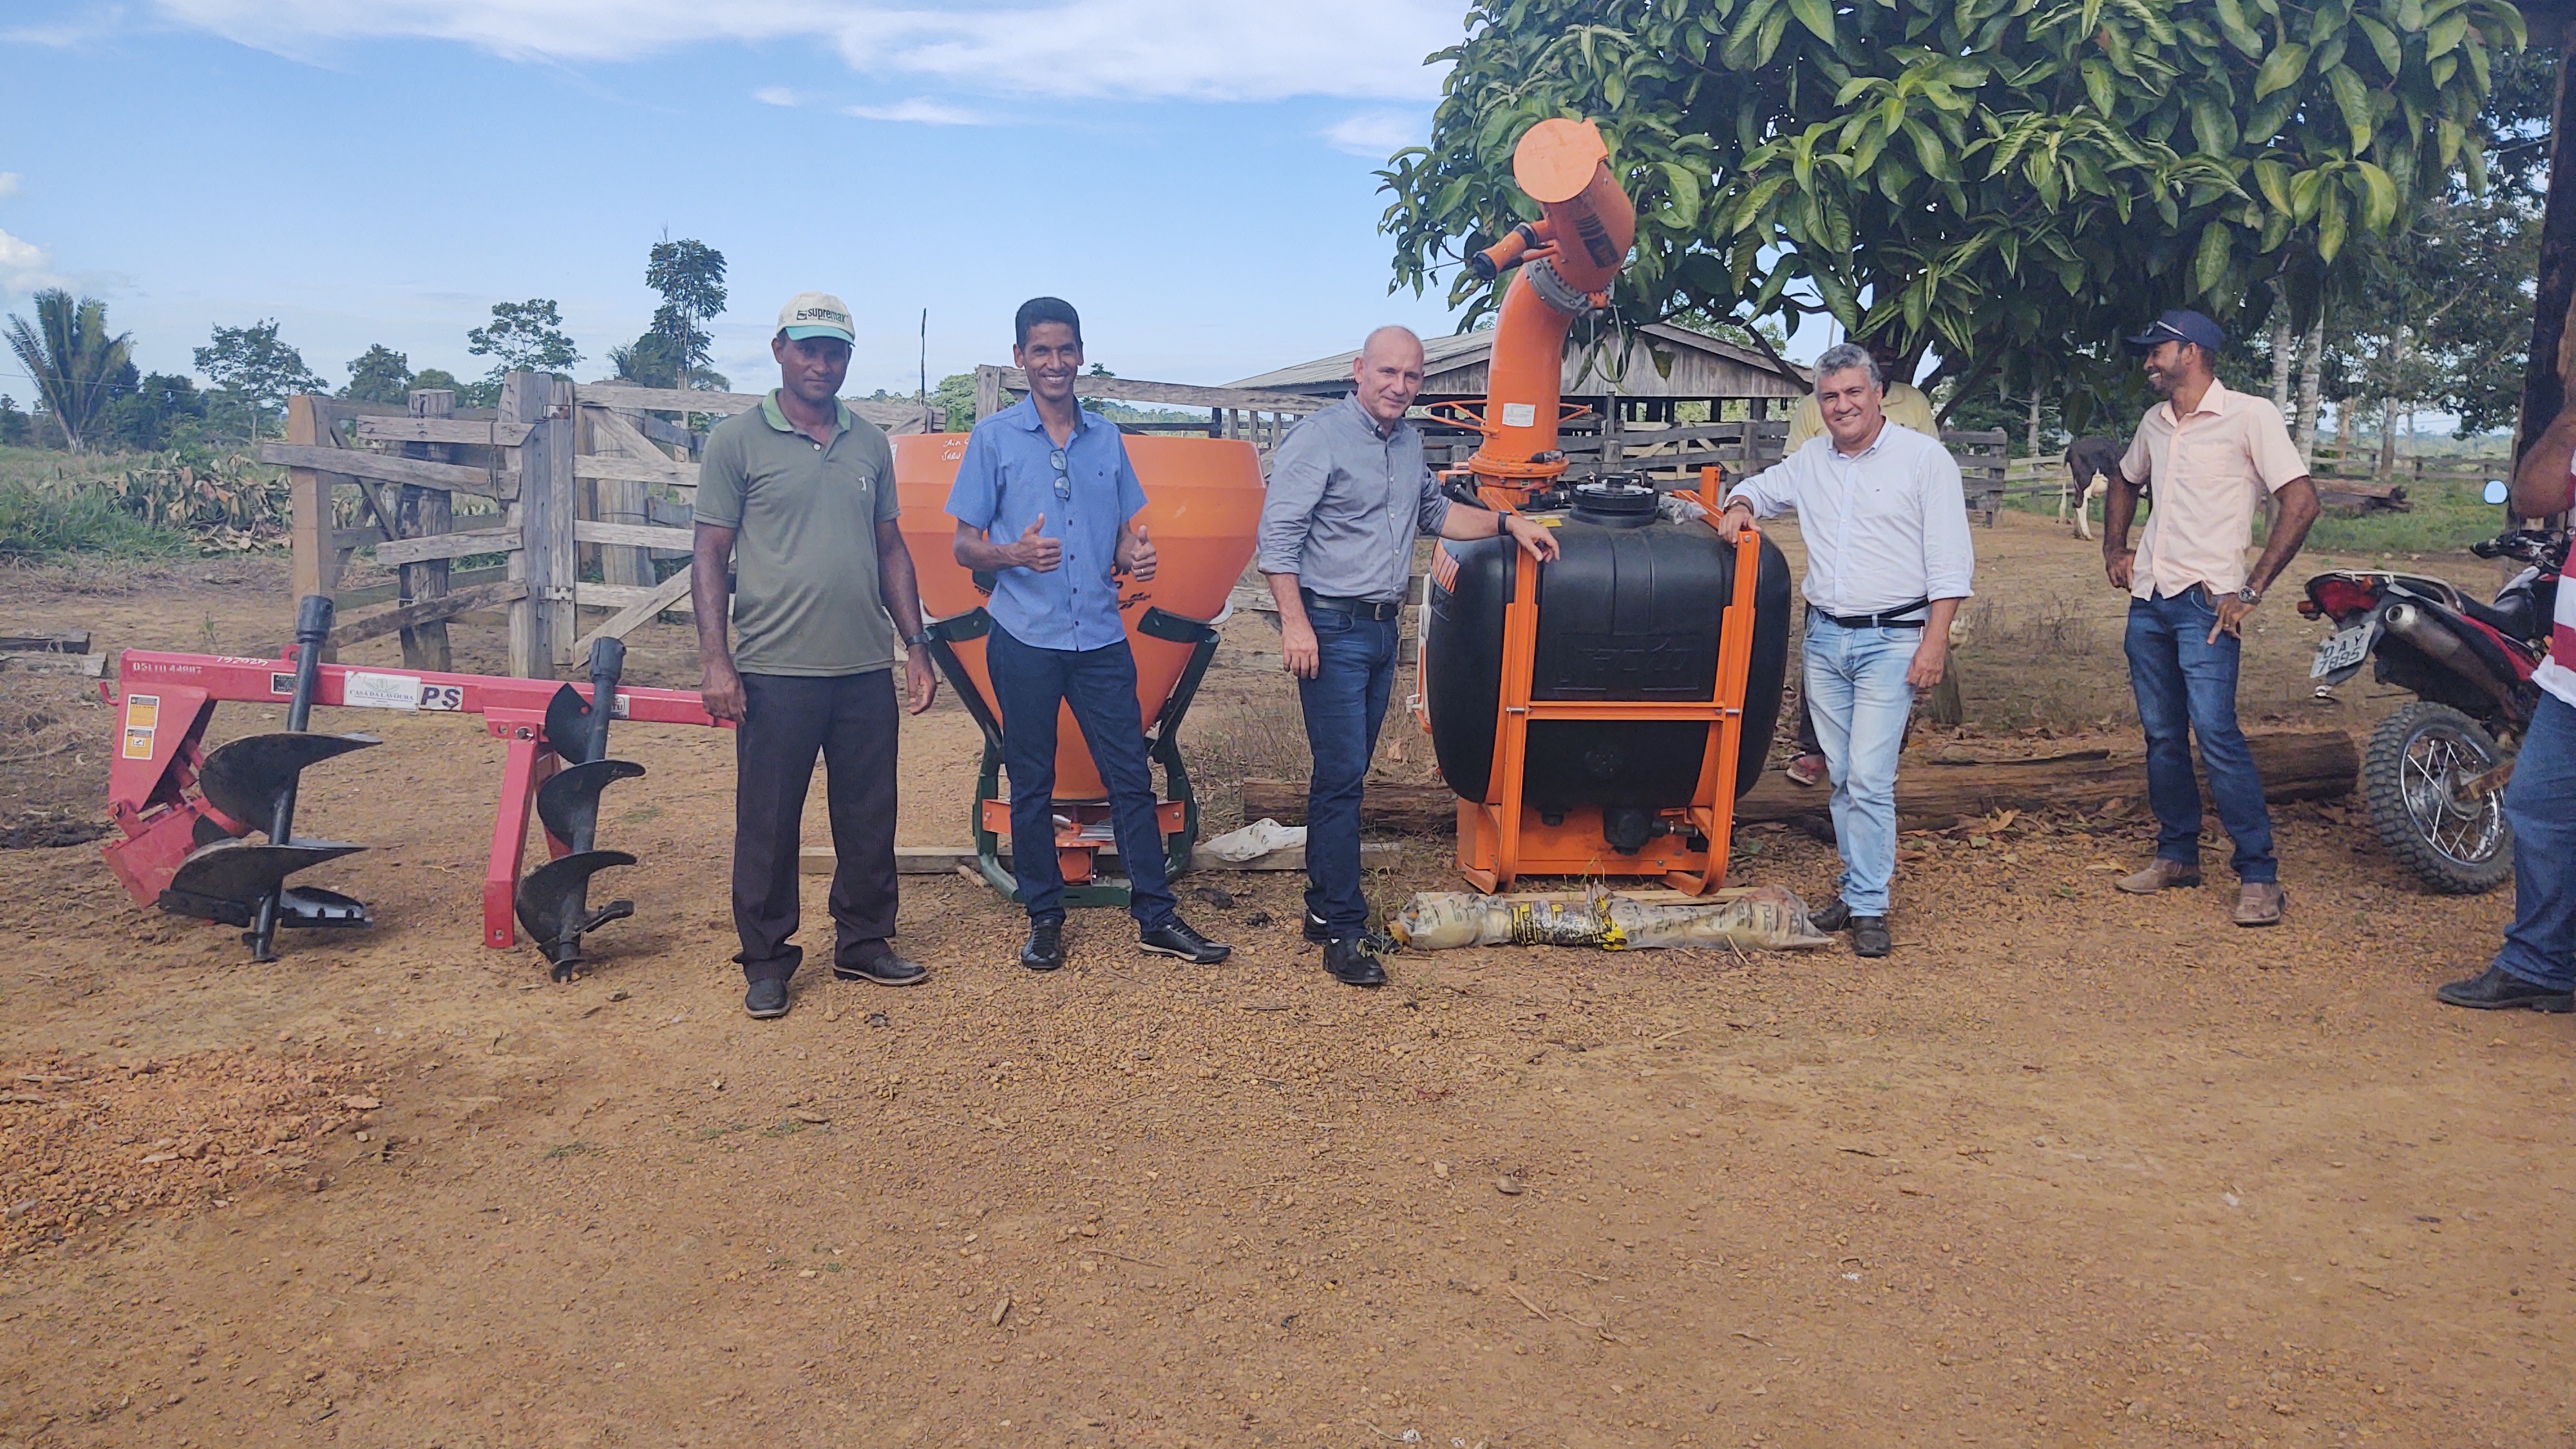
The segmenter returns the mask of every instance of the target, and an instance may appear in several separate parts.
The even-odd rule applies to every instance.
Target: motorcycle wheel
[[[2389,852],[2437,892],[2462,895],[2488,892],[2511,877],[2512,839],[2498,788],[2464,799],[2455,794],[2454,783],[2485,773],[2504,759],[2504,753],[2485,729],[2460,711],[2444,705],[2420,701],[2396,712],[2374,729],[2363,767],[2364,799],[2376,831]]]

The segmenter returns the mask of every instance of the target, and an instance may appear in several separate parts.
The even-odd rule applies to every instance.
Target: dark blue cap
[[[2154,325],[2140,335],[2124,338],[2124,344],[2133,354],[2144,354],[2166,340],[2178,340],[2194,344],[2214,355],[2224,347],[2225,334],[2216,322],[2200,312],[2187,309],[2172,309],[2163,313]]]

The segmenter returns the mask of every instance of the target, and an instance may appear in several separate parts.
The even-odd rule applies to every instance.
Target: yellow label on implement
[[[121,750],[123,759],[148,760],[153,757],[158,711],[158,697],[151,695],[129,695],[126,700],[126,717]]]

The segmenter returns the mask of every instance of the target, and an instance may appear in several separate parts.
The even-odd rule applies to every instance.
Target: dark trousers
[[[2176,596],[2132,600],[2124,645],[2146,743],[2149,799],[2159,823],[2158,857],[2197,868],[2203,809],[2187,735],[2196,736],[2218,814],[2235,845],[2233,868],[2245,884],[2277,881],[2277,863],[2263,787],[2235,712],[2241,640],[2222,633],[2214,644],[2208,639],[2219,615],[2202,588]]]
[[[1318,642],[1319,666],[1315,678],[1299,680],[1299,693],[1312,762],[1307,820],[1307,910],[1335,938],[1356,938],[1366,931],[1369,909],[1363,892],[1360,859],[1360,811],[1363,788],[1390,696],[1398,650],[1399,624],[1309,605],[1308,616]]]
[[[1114,838],[1129,879],[1131,914],[1143,930],[1156,930],[1176,916],[1140,714],[1134,658],[1126,640],[1092,650],[1045,650],[1017,640],[996,623],[987,639],[987,665],[1003,718],[1003,763],[1009,777],[1014,874],[1031,923],[1062,923],[1064,883],[1056,851],[1053,803],[1060,708],[1068,705],[1109,794]]]
[[[836,928],[835,963],[850,966],[886,954],[896,928],[898,899],[895,848],[899,719],[890,669],[823,678],[744,674],[747,716],[737,730],[736,823],[731,902],[742,950],[736,958],[750,980],[791,978],[802,961],[802,948],[789,943],[800,924],[799,878],[800,825],[817,754],[826,764],[829,819],[837,861],[828,905]]]

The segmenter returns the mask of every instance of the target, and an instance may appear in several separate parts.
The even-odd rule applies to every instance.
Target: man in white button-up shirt
[[[1805,688],[1834,789],[1831,810],[1844,867],[1837,900],[1813,916],[1823,930],[1852,929],[1855,954],[1884,957],[1893,948],[1886,922],[1896,849],[1895,781],[1900,750],[1915,691],[1938,684],[1945,673],[1950,622],[1971,590],[1974,562],[1959,467],[1937,440],[1885,419],[1881,375],[1867,350],[1848,342],[1827,350],[1817,363],[1816,394],[1827,432],[1731,490],[1719,530],[1731,540],[1760,518],[1796,509],[1807,550]]]

